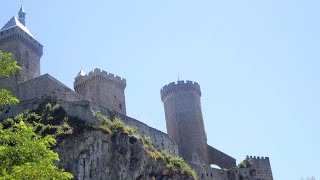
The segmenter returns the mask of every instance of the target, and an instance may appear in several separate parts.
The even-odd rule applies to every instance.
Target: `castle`
[[[164,86],[160,91],[161,99],[164,105],[167,130],[167,134],[146,125],[137,120],[126,116],[126,111],[125,90],[127,83],[125,79],[115,75],[99,69],[95,69],[87,75],[82,69],[75,78],[74,85],[74,91],[48,74],[40,75],[40,59],[43,53],[43,47],[33,36],[26,26],[26,13],[22,6],[18,14],[18,18],[12,17],[3,27],[0,31],[0,50],[13,53],[15,59],[22,68],[13,77],[0,79],[0,88],[4,88],[9,90],[21,100],[20,106],[24,107],[31,101],[36,98],[53,97],[62,101],[60,102],[67,107],[72,102],[74,106],[86,104],[87,106],[103,111],[112,110],[116,115],[126,123],[137,128],[144,135],[152,137],[154,147],[159,150],[166,150],[175,155],[179,155],[185,159],[196,171],[200,179],[237,180],[247,179],[262,180],[273,180],[269,158],[248,156],[245,160],[251,166],[244,168],[237,168],[235,159],[228,155],[208,145],[202,114],[201,105],[201,92],[199,83],[188,81],[182,81],[174,82]],[[221,169],[210,168],[210,165],[218,165]],[[69,113],[81,114],[81,110]],[[228,169],[228,174],[224,169]]]

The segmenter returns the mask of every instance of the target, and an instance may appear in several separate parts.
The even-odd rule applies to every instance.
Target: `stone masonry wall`
[[[224,168],[231,168],[236,167],[236,159],[208,145],[208,153],[209,163],[212,164],[216,165],[223,169]]]
[[[99,124],[97,120],[93,115],[94,111],[99,111],[104,114],[110,117],[110,115],[117,117],[123,121],[127,125],[137,128],[137,129],[141,135],[150,137],[153,144],[156,149],[160,151],[165,150],[174,155],[179,155],[178,148],[177,144],[166,134],[143,123],[135,119],[129,117],[105,107],[101,106],[97,104],[87,100],[77,101],[72,102],[64,100],[58,99],[57,101],[61,106],[65,110],[69,116],[76,117],[91,124],[95,125]],[[1,110],[4,112],[0,115],[0,120],[5,118],[12,117],[28,109],[32,109],[38,104],[42,102],[41,98],[33,98],[35,99],[30,99],[22,101],[18,105],[10,107],[5,107]]]
[[[36,55],[41,56],[43,53],[43,46],[32,37],[18,27],[14,27],[0,32],[0,46],[4,46],[9,42],[14,41],[12,40],[17,40],[22,43],[26,45],[32,52],[38,54]]]
[[[229,179],[227,180],[249,180],[253,179],[250,172],[251,172],[249,168],[233,168],[229,170]]]
[[[197,164],[193,163],[189,163],[189,165],[196,171],[199,180],[230,180],[228,179],[229,177],[228,172],[224,170],[212,168],[208,166],[201,166]]]
[[[256,179],[267,180],[273,180],[272,170],[271,168],[270,161],[268,157],[250,156],[246,156],[248,157],[244,160],[247,161],[251,164],[251,167],[249,168],[253,169],[252,174],[252,176],[256,178]]]
[[[5,52],[9,52],[13,53],[14,57],[18,64],[22,69],[15,74],[16,77],[15,80],[17,84],[30,80],[36,77],[40,76],[40,59],[42,55],[42,45],[40,44],[33,38],[25,32],[18,27],[14,27],[7,30],[0,32],[0,49]]]
[[[31,98],[41,97],[39,98],[48,97],[54,97],[58,99],[65,99],[71,101],[75,101],[83,99],[80,95],[76,93],[66,86],[48,74],[44,74],[46,75],[43,75],[28,81],[24,83],[19,84],[17,90],[17,95],[20,100],[33,99]]]
[[[86,99],[91,100],[94,102],[109,108],[122,114],[126,114],[125,93],[124,91],[126,86],[126,80],[120,77],[107,72],[96,68],[95,70],[84,76],[78,76],[75,78],[74,87],[75,91]]]
[[[174,139],[178,143],[181,156],[188,161],[192,162],[196,162],[202,164],[208,164],[207,141],[204,126],[202,114],[200,98],[201,94],[200,87],[198,84],[191,81],[178,81],[178,83],[171,83],[168,85],[163,87],[161,91],[161,98],[164,104],[165,113],[167,129],[168,135]]]

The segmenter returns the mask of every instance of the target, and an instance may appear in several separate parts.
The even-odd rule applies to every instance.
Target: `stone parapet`
[[[196,82],[190,81],[186,80],[188,81],[179,81],[170,83],[162,88],[160,92],[161,96],[161,100],[164,101],[165,98],[169,95],[173,93],[179,92],[182,91],[192,91],[196,92],[200,97],[201,95],[200,85]]]
[[[95,69],[88,74],[83,76],[79,76],[75,78],[74,86],[76,90],[78,88],[81,86],[85,86],[89,81],[99,78],[104,78],[104,79],[121,87],[124,88],[126,87],[126,79],[122,78],[111,73],[109,73],[105,71],[101,70],[97,68]]]
[[[269,161],[269,157],[265,157],[261,156],[262,157],[258,156],[248,156],[247,155],[246,160],[264,160]]]

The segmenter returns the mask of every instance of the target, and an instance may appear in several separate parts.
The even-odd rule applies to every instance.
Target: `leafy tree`
[[[0,89],[0,105],[11,105],[19,103],[19,100],[11,94],[11,92],[5,89]]]
[[[38,131],[39,123],[35,126],[28,123],[23,115],[20,115],[15,118],[0,122],[0,180],[22,179],[27,180],[31,179],[38,180],[44,180],[48,179],[59,180],[72,179],[73,175],[54,165],[54,162],[59,160],[58,154],[50,149],[51,146],[55,145],[56,141],[53,137],[48,135],[43,137],[40,134],[34,133]],[[21,69],[17,64],[17,62],[12,60],[14,56],[10,53],[3,53],[0,49],[0,78],[6,78],[13,74],[17,70]],[[10,105],[18,103],[20,101],[12,95],[8,90],[0,89],[0,106],[5,105]]]
[[[7,78],[11,75],[15,73],[16,71],[22,69],[17,65],[17,61],[13,61],[13,55],[10,53],[5,53],[0,50],[0,78]],[[0,106],[3,105],[10,105],[15,104],[19,102],[19,100],[12,95],[9,90],[4,89],[0,89]]]
[[[9,119],[0,124],[0,180],[23,179],[33,179],[40,180],[53,179],[57,180],[72,179],[73,175],[55,166],[54,161],[59,161],[58,154],[50,149],[51,146],[55,145],[56,141],[53,137],[48,135],[43,137],[36,133],[37,127],[22,120],[25,118],[22,114],[13,119]]]

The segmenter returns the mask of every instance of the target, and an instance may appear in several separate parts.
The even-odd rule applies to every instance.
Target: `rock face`
[[[31,99],[11,107],[0,107],[4,113],[0,114],[0,120],[15,116],[27,110],[45,117],[40,122],[50,127],[45,132],[56,137],[58,142],[54,149],[59,155],[61,161],[56,163],[58,166],[73,174],[75,179],[84,180],[140,180],[144,179],[159,180],[185,180],[194,179],[191,175],[187,175],[186,171],[179,162],[175,168],[183,171],[174,171],[167,159],[165,160],[152,156],[146,147],[145,141],[140,138],[145,137],[149,137],[151,141],[147,144],[151,146],[158,152],[165,150],[173,156],[177,155],[177,146],[167,135],[148,126],[138,121],[123,115],[114,113],[113,116],[121,120],[126,126],[130,126],[136,128],[137,132],[130,135],[118,129],[108,134],[101,126],[101,121],[96,116],[97,112],[112,117],[109,109],[96,105],[88,101],[70,102],[62,100],[48,99]],[[245,159],[246,168],[232,168],[223,170],[200,165],[195,163],[189,162],[199,179],[210,180],[254,180],[258,179],[263,180],[273,180],[269,158],[249,156]],[[32,118],[27,120],[31,123],[36,119]]]
[[[167,179],[178,180],[190,180],[194,178],[184,175],[170,174],[164,163],[151,158],[146,153],[143,148],[143,144],[134,136],[130,136],[119,133],[112,135],[107,134],[99,130],[84,130],[82,133],[71,136],[61,141],[55,149],[58,153],[61,161],[57,165],[66,169],[66,171],[71,172],[75,177],[75,179],[84,180],[94,179],[95,180],[130,180],[135,179],[140,180],[144,179],[157,180]]]
[[[23,102],[13,107],[1,107],[5,113],[0,115],[0,120],[15,116],[27,110],[40,116],[43,116],[40,121],[48,128],[42,134],[55,136],[58,141],[53,150],[58,153],[61,161],[56,163],[58,166],[73,174],[75,179],[88,180],[116,180],[149,179],[156,180],[165,179],[169,179],[173,180],[178,179],[194,179],[178,162],[172,167],[167,158],[162,159],[161,149],[155,149],[157,144],[149,135],[160,136],[159,143],[165,145],[169,143],[167,151],[172,157],[178,153],[173,148],[169,148],[172,144],[169,138],[165,141],[164,133],[161,133],[155,130],[148,132],[149,127],[132,119],[117,117],[121,122],[119,126],[123,123],[122,128],[130,128],[124,124],[129,124],[137,130],[135,133],[126,133],[123,129],[119,128],[111,129],[112,133],[106,131],[102,127],[103,122],[96,118],[95,114],[100,111],[108,114],[108,109],[99,108],[98,106],[91,107],[87,103],[59,101],[59,103],[54,99],[31,99],[33,100]],[[31,118],[26,120],[32,123],[36,120]],[[154,153],[158,152],[158,156],[155,156],[149,152]],[[146,144],[146,138],[151,141]],[[152,146],[152,151],[149,150]]]

